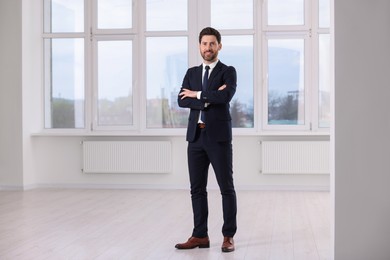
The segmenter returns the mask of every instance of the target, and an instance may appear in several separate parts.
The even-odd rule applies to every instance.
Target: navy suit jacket
[[[219,61],[218,62],[210,74],[206,91],[202,91],[202,75],[202,65],[194,67],[188,69],[186,74],[183,80],[182,87],[180,91],[184,88],[194,91],[201,91],[201,99],[191,98],[186,98],[182,99],[178,95],[178,103],[180,107],[190,108],[190,112],[186,138],[187,141],[192,142],[195,138],[200,111],[202,110],[205,115],[206,132],[209,138],[216,141],[221,142],[232,141],[232,130],[230,110],[230,102],[236,90],[237,80],[236,71],[234,67],[226,65]],[[226,88],[222,90],[217,89],[226,83]],[[206,108],[205,103],[210,103]]]

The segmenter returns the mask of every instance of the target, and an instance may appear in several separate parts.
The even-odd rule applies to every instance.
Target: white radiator
[[[325,174],[329,173],[329,142],[327,141],[261,141],[262,150],[261,148],[262,156],[262,173],[267,174]]]
[[[88,173],[167,173],[171,172],[171,164],[172,160],[171,155],[171,143],[168,141],[83,141],[83,172]]]

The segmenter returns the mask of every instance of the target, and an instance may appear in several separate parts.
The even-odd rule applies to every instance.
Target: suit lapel
[[[209,77],[208,84],[207,88],[209,89],[212,82],[216,75],[218,74],[222,67],[222,65],[220,61],[218,61],[218,62],[212,71],[212,72]]]
[[[195,87],[196,85],[197,90],[201,91],[202,89],[202,77],[203,65],[201,65],[197,67],[196,76],[196,82]]]

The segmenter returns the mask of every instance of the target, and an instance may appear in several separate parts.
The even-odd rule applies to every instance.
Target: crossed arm
[[[181,96],[181,99],[188,98],[186,97],[191,98],[197,98],[197,95],[198,91],[193,91],[189,89],[184,88],[183,87],[182,92],[179,93],[179,96]],[[221,86],[218,89],[218,91],[220,91],[226,88],[226,85],[225,84]]]

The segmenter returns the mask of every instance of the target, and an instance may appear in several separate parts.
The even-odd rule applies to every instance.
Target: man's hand
[[[180,95],[182,100],[183,99],[187,97],[192,98],[197,98],[197,91],[193,91],[188,89],[183,88],[182,90],[183,91],[179,93],[179,97]]]
[[[220,91],[226,88],[226,84],[223,85],[218,88],[218,91]]]

